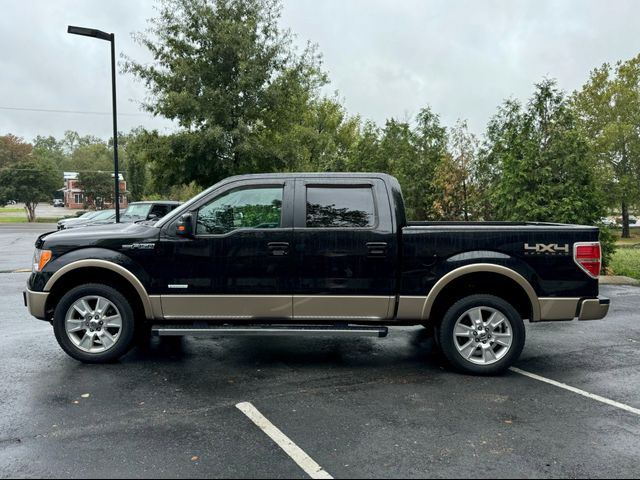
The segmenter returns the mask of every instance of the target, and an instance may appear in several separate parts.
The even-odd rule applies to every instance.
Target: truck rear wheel
[[[73,288],[61,298],[55,310],[53,324],[56,338],[62,349],[73,358],[86,363],[106,363],[116,360],[129,351],[133,343],[135,332],[135,319],[131,305],[124,295],[112,287],[101,284],[88,284]]]
[[[486,375],[501,373],[511,366],[519,357],[524,346],[526,336],[524,322],[513,306],[501,298],[491,295],[471,295],[458,301],[446,312],[438,332],[441,350],[451,365],[458,370],[467,373]]]

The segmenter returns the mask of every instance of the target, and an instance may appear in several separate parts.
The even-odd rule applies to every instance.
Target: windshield
[[[78,220],[81,219],[86,220],[90,219],[94,217],[100,213],[99,211],[90,211],[85,213],[80,216],[75,218],[74,220]]]
[[[133,222],[139,220],[146,219],[152,204],[137,204],[135,205],[130,205],[126,210],[122,216],[121,219],[122,222]]]
[[[105,220],[110,218],[115,215],[115,210],[106,210],[99,212],[99,214],[98,214],[91,219],[93,220]]]

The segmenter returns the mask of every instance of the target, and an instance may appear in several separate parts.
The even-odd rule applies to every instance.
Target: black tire
[[[448,309],[438,330],[440,348],[450,365],[460,372],[478,375],[495,375],[503,372],[516,362],[524,347],[526,336],[525,326],[521,317],[512,305],[503,299],[492,295],[470,295],[458,301]],[[510,346],[504,355],[492,364],[477,364],[465,358],[458,350],[455,342],[459,342],[454,334],[456,323],[460,317],[470,310],[479,307],[487,307],[499,311],[510,323],[512,340]]]
[[[54,332],[57,340],[62,349],[70,356],[82,362],[95,364],[112,362],[123,356],[132,348],[136,334],[136,325],[134,313],[130,303],[124,295],[112,287],[102,284],[86,284],[72,289],[62,297],[55,309],[53,322]],[[76,301],[88,296],[99,296],[105,298],[117,308],[121,318],[121,326],[117,340],[113,346],[104,352],[98,353],[85,352],[72,342],[66,330],[66,314]]]

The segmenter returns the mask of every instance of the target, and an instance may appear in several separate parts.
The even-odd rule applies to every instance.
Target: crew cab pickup
[[[140,333],[161,335],[357,335],[386,336],[391,326],[422,325],[434,332],[437,344],[453,367],[468,373],[493,374],[505,370],[518,359],[525,342],[525,322],[602,319],[608,313],[609,299],[599,297],[600,249],[597,227],[543,223],[451,222],[408,222],[398,180],[386,174],[266,174],[232,177],[218,183],[154,223],[115,224],[46,234],[38,239],[25,301],[32,316],[51,322],[61,348],[79,361],[96,363],[116,360],[129,350]]]

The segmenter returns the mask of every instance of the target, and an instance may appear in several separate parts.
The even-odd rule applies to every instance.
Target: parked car
[[[33,268],[24,297],[31,315],[53,323],[56,339],[67,354],[83,362],[98,363],[116,360],[129,350],[139,332],[150,331],[159,336],[284,335],[349,335],[386,336],[390,327],[421,325],[433,330],[438,344],[451,365],[467,373],[492,374],[503,371],[517,360],[525,344],[525,321],[599,320],[607,314],[610,300],[598,296],[601,253],[597,227],[529,222],[408,222],[398,180],[386,174],[320,174],[251,175],[229,178],[198,195],[157,222],[104,226],[42,235],[37,241]]]
[[[64,201],[61,199],[54,199],[52,205],[55,207],[64,207]]]
[[[129,223],[144,220],[158,220],[179,206],[182,202],[172,201],[142,201],[131,203],[121,216],[120,221],[123,223]]]
[[[631,215],[629,217],[629,226],[632,227],[636,226],[638,224],[638,220],[635,216]],[[620,216],[615,218],[616,223],[619,227],[623,226],[623,218]]]
[[[86,219],[79,218],[78,221],[65,224],[65,229],[69,229],[92,226],[102,225],[111,223],[115,222],[115,209],[111,209],[109,210],[104,210],[100,211]]]
[[[63,218],[57,222],[57,229],[62,230],[75,223],[79,221],[85,221],[89,220],[100,213],[100,211],[89,211],[83,213],[80,215],[75,217]]]

